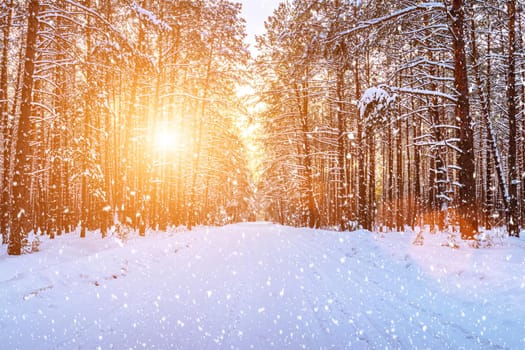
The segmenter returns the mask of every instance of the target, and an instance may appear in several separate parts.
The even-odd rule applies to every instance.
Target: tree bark
[[[515,29],[516,13],[516,5],[515,0],[507,0],[508,27],[508,46],[507,87],[506,85],[507,99],[508,129],[509,130],[508,147],[509,187],[509,203],[507,223],[507,229],[510,236],[519,237],[519,227],[520,223],[518,203],[518,186],[519,182],[517,158],[517,117],[516,94],[516,63],[515,59],[516,45],[516,33]]]
[[[86,73],[87,89],[85,97],[84,106],[83,135],[83,156],[82,160],[81,189],[81,209],[80,232],[80,237],[82,238],[86,237],[89,215],[89,199],[88,176],[88,159],[90,140],[90,133],[89,124],[92,117],[93,99],[91,95],[95,91],[90,87],[92,86],[91,63],[91,47],[92,43],[91,32],[91,20],[88,15],[85,32],[86,38]],[[91,5],[91,1],[87,0],[85,5],[89,8]]]
[[[0,211],[0,231],[2,234],[2,244],[7,244],[8,240],[9,204],[9,187],[10,178],[11,142],[10,143],[11,135],[9,122],[8,75],[9,38],[12,21],[12,0],[5,3],[7,7],[7,13],[5,16],[5,23],[3,23],[3,42],[0,73],[0,122],[2,135],[0,135],[2,144],[3,159],[0,200],[1,198]]]
[[[396,123],[397,134],[396,141],[397,154],[396,157],[396,207],[396,229],[399,231],[403,231],[404,217],[404,210],[403,206],[404,202],[404,185],[403,162],[402,132],[402,125],[400,117]]]
[[[395,207],[394,203],[395,199],[394,190],[394,155],[393,130],[394,126],[390,123],[388,123],[387,130],[387,146],[386,144],[387,152],[387,179],[384,180],[387,185],[386,197],[385,219],[388,230],[392,230],[394,226],[394,219]]]
[[[358,222],[366,229],[370,229],[366,223],[368,214],[368,204],[367,206],[368,199],[366,193],[366,178],[365,155],[365,142],[366,138],[365,131],[363,127],[363,121],[357,117],[357,135],[356,142],[358,158],[358,187],[357,206],[359,214],[358,215]],[[354,70],[355,90],[355,100],[358,101],[361,97],[361,93],[359,71],[359,65],[356,57]],[[359,111],[356,111],[357,115],[359,116]]]
[[[371,127],[367,127],[367,133],[366,137],[367,143],[368,169],[368,189],[367,208],[365,224],[365,229],[369,230],[373,230],[374,224],[376,204],[375,202],[376,198],[376,158],[376,152],[375,135]]]
[[[464,27],[465,14],[462,0],[452,0],[450,12],[452,36],[452,41],[454,61],[454,86],[457,92],[457,100],[455,112],[460,128],[458,145],[461,151],[458,158],[459,172],[459,181],[461,185],[459,189],[459,196],[458,211],[460,224],[461,238],[469,240],[475,239],[478,232],[478,224],[476,194],[474,150],[473,124],[469,108],[469,97],[467,67],[465,48]]]
[[[339,175],[337,185],[337,195],[336,202],[339,209],[338,213],[340,217],[339,220],[339,227],[341,231],[346,230],[349,217],[348,212],[348,197],[347,178],[348,178],[346,162],[346,154],[347,150],[345,136],[346,138],[346,128],[344,108],[344,85],[345,69],[340,68],[337,73],[337,109],[338,141],[338,168],[337,170]]]
[[[28,26],[26,40],[26,48],[24,58],[24,69],[23,82],[21,96],[21,105],[17,136],[14,141],[15,155],[13,186],[13,195],[14,199],[13,212],[11,219],[11,230],[9,238],[8,251],[8,255],[21,255],[22,239],[32,227],[30,211],[30,193],[29,188],[31,177],[29,173],[31,164],[30,155],[32,154],[30,142],[30,136],[32,128],[31,114],[32,110],[32,99],[37,38],[39,25],[38,17],[40,5],[38,0],[31,0],[28,9]]]
[[[310,228],[319,227],[319,212],[314,189],[312,158],[310,141],[309,136],[310,130],[309,119],[309,87],[307,79],[309,78],[309,70],[307,66],[305,74],[305,78],[306,82],[300,86],[295,84],[294,88],[296,96],[301,126],[302,145],[301,145],[300,150],[302,150],[305,176],[305,186],[308,211],[308,225]]]

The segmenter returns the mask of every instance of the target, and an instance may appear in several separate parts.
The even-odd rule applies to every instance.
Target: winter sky
[[[247,39],[252,49],[255,42],[255,35],[259,35],[264,33],[264,22],[271,14],[272,16],[273,11],[277,6],[280,0],[239,0],[242,4],[243,7],[242,12],[243,17],[246,19],[247,23],[246,22],[248,38]]]

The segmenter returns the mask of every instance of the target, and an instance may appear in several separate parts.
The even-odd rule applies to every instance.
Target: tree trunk
[[[518,186],[519,182],[517,158],[517,117],[516,94],[516,64],[515,60],[516,44],[516,33],[515,29],[516,11],[516,5],[515,0],[507,0],[508,28],[509,36],[508,41],[507,82],[506,86],[507,98],[508,129],[509,131],[508,148],[509,188],[509,203],[507,225],[507,229],[510,236],[519,237],[519,227],[521,220],[519,217],[518,198]]]
[[[395,199],[394,190],[394,156],[393,131],[393,124],[390,122],[386,128],[387,136],[387,146],[386,144],[387,152],[387,172],[388,176],[385,182],[387,189],[386,193],[386,197],[385,219],[388,230],[392,230],[394,226],[394,212],[395,204],[394,197]]]
[[[312,159],[310,140],[309,109],[309,86],[307,81],[299,87],[296,83],[294,87],[296,95],[301,127],[302,144],[300,148],[304,156],[303,157],[305,177],[306,196],[308,211],[308,225],[310,228],[319,227],[320,223],[319,218],[319,211],[317,202],[315,198]],[[306,81],[309,77],[309,72],[307,67],[306,72]]]
[[[518,94],[522,97],[517,106],[521,106],[521,111],[522,115],[521,120],[521,137],[519,138],[521,143],[521,165],[522,165],[520,186],[521,184],[520,199],[521,213],[520,211],[521,221],[520,225],[524,226],[525,212],[525,188],[524,184],[525,178],[525,118],[522,116],[525,111],[525,60],[523,57],[518,64],[517,62],[516,70],[520,73],[519,78],[521,82],[521,88]],[[517,31],[516,44],[516,50],[523,52],[524,48],[523,31],[523,10],[516,12]]]
[[[365,132],[365,128],[363,128],[363,121],[357,117],[357,134],[356,143],[358,158],[358,187],[357,206],[359,214],[358,215],[358,223],[362,225],[366,229],[370,229],[367,226],[366,221],[368,210],[366,191],[366,184],[365,147],[366,147],[365,143],[366,137]],[[361,98],[361,94],[358,59],[356,57],[354,70],[355,90],[355,99],[357,102]],[[359,116],[359,111],[357,111],[357,116]]]
[[[396,141],[397,154],[396,159],[396,178],[397,182],[396,189],[396,228],[399,232],[403,230],[404,219],[404,189],[403,158],[402,135],[402,125],[400,117],[396,123],[397,134]]]
[[[32,126],[31,118],[32,106],[32,98],[37,38],[39,24],[38,17],[40,5],[38,0],[31,0],[28,9],[28,25],[26,41],[26,48],[24,58],[24,70],[21,101],[21,107],[18,127],[17,136],[14,140],[15,150],[15,162],[14,167],[13,190],[14,204],[8,248],[8,255],[21,255],[22,239],[28,232],[32,226],[31,222],[30,207],[30,193],[29,188],[31,176],[29,173],[31,164],[30,155],[32,154],[30,141],[30,137]]]
[[[423,197],[422,199],[421,168],[421,151],[419,146],[415,145],[414,148],[414,206],[414,212],[412,222],[413,229],[418,223],[415,218],[420,216],[422,211],[422,206]],[[416,141],[421,135],[421,119],[417,118],[413,123],[413,136]],[[411,105],[414,106],[414,98],[411,98]]]
[[[492,219],[494,211],[494,197],[495,192],[493,188],[494,180],[494,176],[492,171],[486,171],[485,186],[486,191],[485,198],[484,209],[486,217],[486,229],[490,229],[492,225]],[[493,169],[494,158],[491,149],[491,145],[494,144],[494,150],[497,149],[497,144],[488,137],[485,139],[486,169]],[[480,91],[482,93],[486,96],[485,100],[487,121],[491,122],[491,80],[490,78],[486,80],[486,92]],[[491,47],[491,26],[487,32],[487,60],[486,77],[492,77],[492,69],[491,56],[492,52]],[[477,64],[473,62],[473,67],[478,68]],[[475,44],[475,38],[471,41]],[[473,57],[478,56],[473,53]],[[474,27],[472,32],[475,34]],[[488,133],[488,124],[486,127]],[[481,82],[480,78],[478,82]]]
[[[337,112],[338,138],[338,166],[337,171],[339,175],[337,185],[337,189],[336,204],[339,209],[339,227],[341,231],[347,230],[347,223],[349,218],[348,211],[348,197],[347,178],[348,176],[346,162],[346,128],[344,108],[344,85],[345,69],[340,68],[337,74]]]
[[[213,50],[210,50],[206,69],[206,73],[204,85],[202,92],[202,96],[200,104],[200,111],[194,136],[196,144],[195,152],[193,160],[193,169],[191,189],[188,212],[188,221],[187,226],[189,230],[198,223],[196,199],[198,173],[202,154],[202,142],[204,127],[204,122],[207,105],[207,101],[211,76],[211,72],[214,54]]]
[[[365,229],[369,230],[373,230],[374,224],[374,220],[376,205],[375,201],[376,193],[375,194],[376,188],[376,169],[375,136],[371,128],[367,126],[367,133],[366,137],[367,141],[368,168],[368,191],[367,210],[365,224]]]
[[[461,185],[459,189],[459,197],[458,210],[460,225],[461,239],[474,239],[478,232],[478,226],[476,194],[473,125],[469,109],[469,92],[468,87],[467,64],[465,51],[464,28],[464,20],[465,14],[462,0],[452,0],[452,6],[450,10],[452,37],[452,42],[454,57],[454,86],[457,92],[457,101],[455,114],[460,126],[459,137],[459,148],[461,152],[458,158],[459,172],[459,181]]]
[[[91,46],[92,42],[91,33],[91,21],[88,15],[85,34],[86,36],[86,75],[87,89],[85,97],[84,106],[83,135],[83,150],[81,182],[81,209],[80,232],[80,237],[84,238],[86,235],[90,211],[89,210],[89,200],[88,175],[88,154],[90,153],[88,148],[90,144],[89,137],[90,131],[89,124],[92,117],[93,99],[92,93],[94,93],[91,88],[92,83],[91,66]],[[86,6],[89,8],[91,4],[90,0],[86,0]]]
[[[3,25],[3,41],[0,74],[0,120],[1,132],[0,139],[2,143],[3,161],[2,168],[1,189],[0,198],[1,202],[0,207],[0,231],[2,234],[2,244],[8,244],[9,200],[9,187],[10,175],[11,143],[10,141],[11,137],[8,112],[9,112],[8,85],[8,71],[9,39],[12,20],[12,0],[7,2],[6,1],[7,11]]]
[[[50,132],[50,167],[48,197],[49,205],[49,233],[51,237],[61,234],[63,224],[62,219],[63,212],[62,193],[63,168],[62,164],[61,133],[64,118],[66,118],[67,112],[66,94],[67,88],[65,68],[60,66],[56,66],[54,74],[54,81],[55,87],[54,92],[53,103],[56,116],[54,118]],[[65,55],[61,53],[59,44],[60,38],[63,33],[62,25],[64,20],[58,16],[54,34],[55,40],[56,60],[60,62],[65,59]]]
[[[319,227],[319,213],[315,197],[314,188],[313,176],[312,171],[312,158],[309,140],[308,139],[309,126],[308,125],[308,116],[303,116],[303,149],[305,154],[304,163],[305,167],[306,189],[308,208],[309,215],[308,216],[308,225],[310,228]]]

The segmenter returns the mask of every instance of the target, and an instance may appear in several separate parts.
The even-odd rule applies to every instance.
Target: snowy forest
[[[30,231],[52,237],[77,230],[81,236],[97,229],[104,238],[111,229],[134,230],[144,236],[149,228],[163,230],[175,226],[220,225],[263,219],[292,226],[340,230],[403,231],[405,227],[426,227],[476,241],[481,228],[505,227],[509,235],[518,237],[525,220],[525,72],[525,3],[520,0],[381,1],[327,0],[283,1],[265,23],[266,33],[257,37],[256,54],[249,50],[240,2],[222,0],[148,0],[126,1],[72,0],[2,0],[0,7],[0,130],[1,220],[2,244],[7,244],[9,255],[20,255]]]
[[[525,0],[274,0],[0,0],[0,347],[7,349],[517,349],[525,348],[525,103]],[[250,31],[255,20],[261,25],[258,33]]]

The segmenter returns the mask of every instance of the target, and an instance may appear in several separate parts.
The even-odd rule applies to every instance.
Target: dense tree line
[[[462,239],[475,239],[481,227],[506,226],[510,235],[518,237],[525,215],[525,187],[522,180],[525,169],[525,125],[523,116],[525,96],[524,2],[517,0],[498,1],[448,0],[442,2],[403,0],[399,1],[303,0],[283,2],[266,22],[266,33],[258,38],[257,70],[261,78],[259,91],[266,108],[261,116],[264,132],[263,140],[267,157],[263,167],[260,190],[264,195],[264,205],[272,219],[286,224],[332,227],[342,230],[360,226],[369,229],[402,229],[406,226],[423,226],[454,233],[460,230]]]
[[[136,229],[143,236],[148,227],[164,229],[170,225],[220,224],[253,218],[258,209],[253,198],[259,198],[269,219],[288,224],[346,230],[356,228],[390,230],[427,225],[431,230],[461,232],[461,238],[475,239],[481,227],[506,226],[510,235],[517,236],[525,218],[525,188],[522,179],[525,169],[525,92],[524,5],[523,0],[489,1],[396,1],[300,0],[282,2],[266,22],[266,33],[258,38],[254,72],[248,69],[250,60],[244,40],[244,21],[240,16],[241,4],[227,0],[120,1],[66,0],[4,0],[0,5],[0,173],[1,177],[0,232],[10,254],[19,254],[29,231],[54,236],[77,229],[82,237],[88,229],[99,229],[103,238],[111,227]],[[249,114],[235,90],[253,74],[263,108],[260,114],[262,151],[264,157],[256,190],[238,122]]]
[[[126,1],[60,0],[6,0],[0,4],[1,49],[0,53],[1,177],[2,184],[1,219],[2,244],[9,243],[8,254],[20,254],[23,240],[31,230],[54,237],[77,228],[83,237],[88,229],[99,229],[103,237],[113,225],[131,227],[144,235],[147,227],[164,229],[169,225],[221,224],[246,218],[253,210],[251,177],[236,119],[242,109],[235,92],[237,84],[245,79],[243,68],[249,56],[244,41],[245,33],[244,22],[240,17],[240,4],[223,0],[166,1],[148,0]]]

